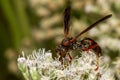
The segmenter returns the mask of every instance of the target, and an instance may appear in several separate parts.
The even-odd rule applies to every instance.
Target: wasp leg
[[[99,56],[96,55],[96,60],[97,58],[96,63],[97,68],[96,66],[95,70],[96,72],[99,68]]]
[[[101,50],[99,46],[96,44],[93,45],[88,48],[84,48],[83,50],[85,51],[89,51],[91,49],[95,52],[96,56],[96,62],[97,68],[95,70],[96,72],[99,68],[99,58],[101,54]]]
[[[99,58],[101,55],[101,50],[99,46],[98,46],[95,48],[94,49],[96,53],[97,63],[97,68],[94,70],[98,70],[99,68]]]
[[[63,59],[61,55],[59,58],[59,60],[61,63],[62,65],[63,63]]]
[[[68,53],[69,59],[69,63],[73,62],[72,61],[72,55],[71,57],[70,53]]]

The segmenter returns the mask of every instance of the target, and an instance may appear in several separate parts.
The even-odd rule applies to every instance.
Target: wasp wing
[[[94,27],[99,23],[111,17],[113,15],[110,14],[100,19],[91,25],[80,33],[76,36],[74,37],[77,38],[83,34],[88,31]]]
[[[65,9],[64,14],[64,31],[65,37],[67,37],[69,33],[70,23],[70,18],[71,10],[71,6],[69,6]]]

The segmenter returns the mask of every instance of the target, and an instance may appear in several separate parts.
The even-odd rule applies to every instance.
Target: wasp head
[[[66,38],[64,39],[63,39],[60,45],[55,48],[55,50],[61,57],[65,57],[67,52],[69,51],[69,48],[70,50],[73,44],[69,41],[73,39],[74,38]]]
[[[64,56],[65,56],[67,51],[66,48],[61,45],[60,45],[56,47],[55,50],[58,54],[58,55],[63,57]]]

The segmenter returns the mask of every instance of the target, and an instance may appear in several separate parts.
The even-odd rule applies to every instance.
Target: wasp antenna
[[[98,20],[87,28],[80,33],[76,36],[74,37],[77,38],[83,34],[88,31],[94,27],[99,23],[111,17],[113,15],[111,14],[108,15]]]

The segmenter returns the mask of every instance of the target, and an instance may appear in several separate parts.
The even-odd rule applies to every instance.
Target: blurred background
[[[27,55],[31,53],[34,49],[44,48],[47,50],[51,50],[53,51],[56,45],[60,44],[60,41],[64,38],[63,25],[63,13],[66,6],[66,0],[0,0],[0,80],[24,80],[24,79],[21,73],[17,67],[17,60],[18,56],[22,53],[20,52],[23,51],[27,54],[24,55]],[[120,61],[120,0],[71,0],[72,2],[71,7],[72,5],[71,21],[71,25],[70,32],[69,36],[75,36],[91,24],[93,23],[100,18],[101,18],[106,15],[111,14],[113,14],[111,18],[101,23],[91,30],[83,35],[81,38],[88,37],[89,37],[93,39],[101,46],[103,55],[104,56],[106,57],[106,62],[110,64],[112,67],[112,62],[119,58]],[[117,74],[120,74],[120,64],[118,64],[119,67],[118,72],[115,73],[116,80],[120,78],[120,76],[117,76]],[[54,57],[56,54],[53,53]]]

